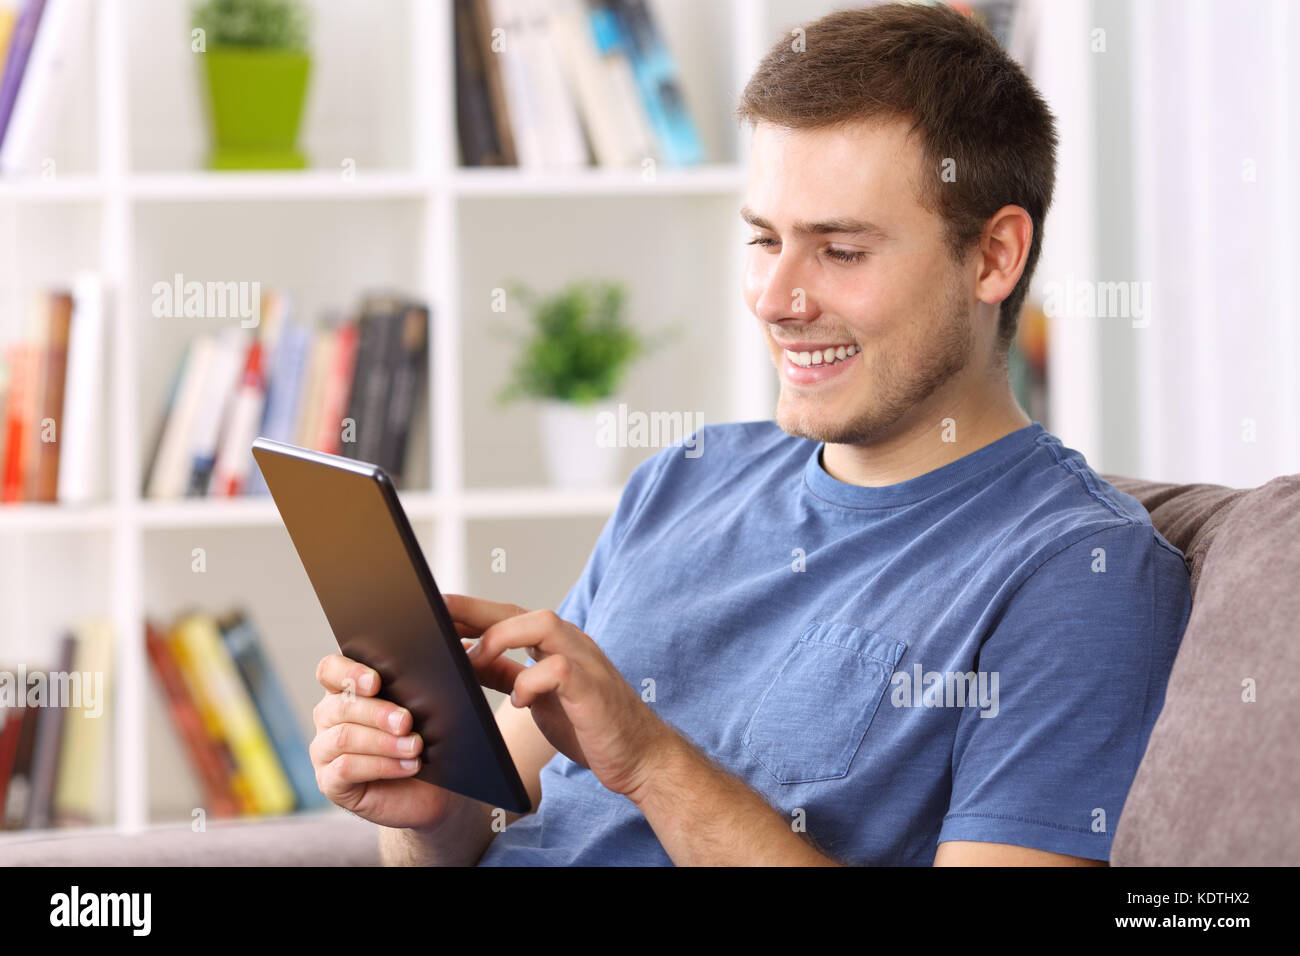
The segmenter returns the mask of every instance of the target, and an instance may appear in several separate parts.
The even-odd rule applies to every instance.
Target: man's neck
[[[886,486],[906,481],[942,467],[1033,423],[1015,401],[1008,387],[995,403],[969,406],[972,412],[938,415],[927,412],[899,434],[872,445],[827,444],[822,455],[822,467],[832,477],[844,483],[865,486]],[[945,418],[953,419],[948,427],[942,422]]]

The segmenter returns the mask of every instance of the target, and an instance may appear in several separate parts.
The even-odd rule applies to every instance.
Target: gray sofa
[[[1160,532],[1186,555],[1191,576],[1193,607],[1160,715],[1116,829],[1111,860],[1114,865],[1300,865],[1300,753],[1295,736],[1300,720],[1300,534],[1300,475],[1281,477],[1252,490],[1205,484],[1179,485],[1104,475],[1112,484],[1144,504]],[[301,818],[256,822],[222,821],[194,834],[187,824],[153,828],[141,834],[13,836],[0,843],[0,865],[377,865],[377,828],[340,810]]]

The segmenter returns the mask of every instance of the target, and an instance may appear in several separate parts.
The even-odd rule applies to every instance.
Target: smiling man
[[[1154,530],[1146,513],[1016,405],[1004,361],[1038,251],[1054,178],[1054,121],[1030,82],[983,28],[944,7],[893,5],[836,13],[807,26],[803,50],[781,41],[764,59],[744,92],[738,115],[754,125],[749,188],[741,214],[752,230],[743,290],[781,380],[776,420],[704,427],[702,457],[668,447],[638,466],[577,583],[554,613],[449,594],[448,603],[484,685],[512,694],[497,719],[538,810],[502,829],[492,809],[408,778],[409,714],[375,698],[375,674],[336,655],[323,661],[313,756],[322,790],[336,802],[381,825],[387,863],[575,864],[1069,864],[1107,861],[1113,831],[1157,714],[1191,603],[1183,555]],[[528,648],[529,667],[503,655],[508,648]]]

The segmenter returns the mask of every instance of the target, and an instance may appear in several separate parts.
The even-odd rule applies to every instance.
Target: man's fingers
[[[316,672],[316,679],[328,692],[341,693],[351,688],[355,694],[368,697],[374,695],[380,688],[380,678],[377,672],[363,664],[338,653],[333,653],[321,659]]]
[[[544,609],[530,612],[500,622],[485,631],[470,659],[476,661],[492,661],[507,650],[513,648],[530,648],[530,656],[539,661],[552,654],[577,651],[578,645],[570,631],[570,625],[556,614],[555,610]]]
[[[519,708],[530,706],[542,695],[560,690],[573,681],[574,669],[571,661],[562,655],[554,654],[540,662],[523,670],[516,678],[511,696],[512,703]]]
[[[347,753],[318,768],[316,776],[319,790],[327,797],[339,796],[346,793],[358,784],[379,780],[413,776],[419,770],[420,762],[418,758],[403,759]]]
[[[463,624],[477,632],[481,632],[498,622],[527,612],[517,605],[490,601],[465,595],[447,593],[443,595],[447,607],[454,621]],[[466,634],[462,636],[476,636],[473,634]]]
[[[397,759],[419,757],[423,748],[423,743],[419,735],[415,733],[399,736],[361,724],[343,722],[332,726],[319,732],[308,746],[313,765],[323,766],[345,753],[393,757]]]
[[[481,685],[498,692],[508,694],[513,686],[517,675],[522,670],[528,669],[524,665],[503,655],[484,664],[480,664],[478,660],[471,658],[476,677]],[[462,646],[467,648],[473,645],[473,641],[462,639]]]
[[[335,693],[326,695],[313,710],[314,725],[319,732],[341,723],[355,723],[373,727],[386,732],[399,735],[409,733],[413,726],[413,718],[408,710],[386,700],[366,697],[351,697],[345,694]]]

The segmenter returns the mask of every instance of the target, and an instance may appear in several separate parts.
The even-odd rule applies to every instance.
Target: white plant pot
[[[556,400],[540,400],[539,405],[542,439],[548,473],[552,485],[563,488],[582,488],[609,487],[615,484],[621,449],[617,447],[603,447],[598,444],[598,416],[603,412],[616,416],[617,406],[612,400],[583,405]]]

